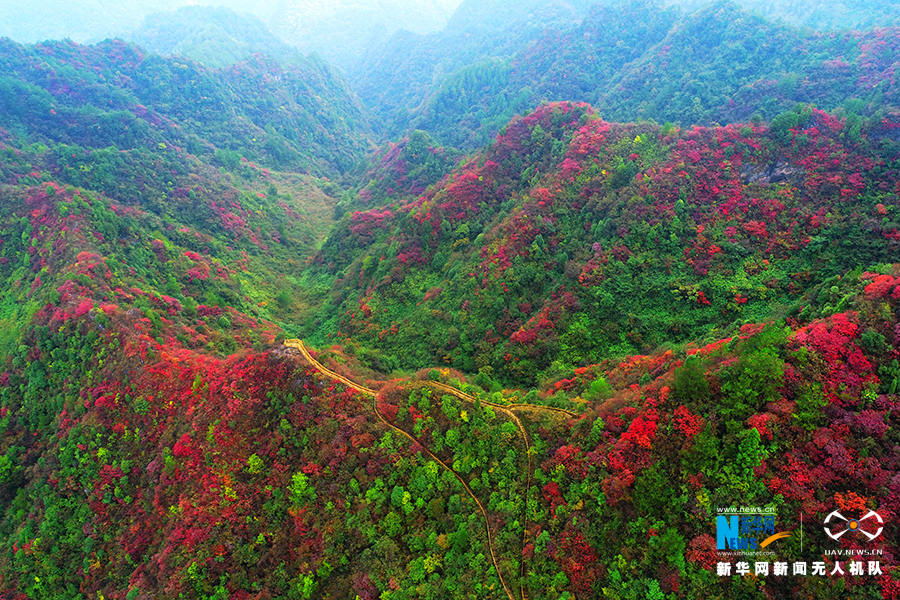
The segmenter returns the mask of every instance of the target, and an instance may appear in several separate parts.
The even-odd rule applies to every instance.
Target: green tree
[[[686,359],[683,365],[676,370],[672,395],[677,400],[683,402],[703,402],[709,398],[709,384],[706,379],[704,368],[699,354],[693,354]]]

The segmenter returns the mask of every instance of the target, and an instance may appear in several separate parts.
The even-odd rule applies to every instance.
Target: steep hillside
[[[0,41],[0,87],[0,113],[5,128],[15,135],[26,135],[40,141],[72,144],[86,148],[155,151],[162,144],[184,148],[191,153],[233,169],[244,158],[272,167],[302,169],[318,174],[336,174],[354,166],[369,146],[367,135],[371,132],[368,113],[335,70],[313,57],[296,66],[282,66],[261,56],[217,72],[190,61],[159,57],[118,41],[107,41],[92,47],[62,41],[23,47],[8,41]]]
[[[428,99],[446,78],[465,77],[469,70],[504,61],[538,38],[544,31],[575,26],[588,12],[593,2],[582,0],[571,2],[542,0],[514,3],[499,0],[490,2],[462,2],[443,31],[425,35],[401,30],[380,47],[376,46],[357,64],[350,77],[363,100],[385,121],[391,133],[400,134],[419,118]],[[468,95],[478,97],[503,82],[476,79]],[[525,98],[525,102],[515,105],[506,120],[517,110],[524,110],[532,98]],[[485,137],[468,145],[470,149],[480,146],[489,139]],[[459,123],[464,132],[478,127]],[[462,118],[464,114],[457,111],[455,115]]]
[[[703,10],[676,24],[650,53],[646,53],[612,81],[614,92],[599,91],[589,98],[608,118],[620,120],[626,116],[678,121],[686,125],[746,120],[756,113],[770,120],[795,102],[810,102],[827,111],[843,105],[868,114],[898,106],[898,90],[891,65],[900,60],[900,29],[884,29],[868,32],[804,34],[739,11],[726,2]]]
[[[594,363],[606,357],[648,352],[660,345],[719,335],[746,322],[789,316],[804,320],[820,314],[809,306],[813,298],[829,298],[823,314],[847,306],[835,282],[894,259],[898,241],[898,150],[896,121],[872,122],[864,128],[858,116],[845,121],[801,105],[766,124],[684,129],[647,124],[612,124],[599,119],[587,104],[549,104],[508,124],[493,144],[420,196],[401,198],[388,205],[345,215],[316,258],[319,274],[308,276],[309,288],[327,296],[306,334],[319,343],[347,338],[381,350],[384,362],[414,369],[441,363],[469,373],[484,369],[508,381],[528,382],[557,373],[562,365]]]
[[[896,447],[900,265],[885,266],[834,283],[846,306],[855,308],[800,326],[746,324],[729,339],[571,369],[540,390],[501,390],[485,370],[470,385],[449,369],[424,371],[416,378],[387,381],[358,362],[365,353],[333,346],[306,359],[276,344],[278,329],[239,310],[230,298],[216,306],[192,301],[204,286],[233,290],[248,275],[198,250],[184,252],[175,229],[157,228],[164,237],[138,262],[132,241],[154,224],[152,216],[112,208],[101,196],[45,182],[3,204],[3,274],[30,314],[20,337],[5,349],[0,375],[0,592],[18,598],[251,598],[261,595],[328,599],[430,597],[571,599],[613,595],[620,598],[808,596],[845,599],[848,589],[861,596],[897,597],[893,544],[900,501]],[[866,548],[878,552],[880,575],[745,578],[716,575],[717,562],[735,562],[716,554],[714,518],[718,509],[736,504],[774,507],[777,531],[795,529],[798,512],[817,524],[833,509],[858,518],[873,508],[886,520],[884,535]],[[817,525],[784,540],[774,547],[773,560],[819,561],[832,570],[834,544]],[[153,291],[160,277],[168,273],[172,297]],[[859,547],[845,538],[842,551]]]
[[[67,43],[24,47],[6,43],[0,109],[6,129],[0,131],[0,175],[5,219],[0,274],[6,283],[0,297],[4,352],[16,348],[14,340],[42,304],[41,285],[62,285],[63,271],[78,275],[81,253],[92,266],[102,260],[117,283],[94,303],[118,304],[116,292],[133,302],[132,286],[165,305],[184,307],[208,306],[215,316],[230,308],[291,328],[302,308],[293,299],[302,265],[328,231],[339,188],[326,179],[278,170],[301,166],[336,174],[343,160],[356,162],[365,142],[361,134],[340,139],[317,136],[343,118],[334,109],[316,108],[315,118],[292,103],[292,114],[272,106],[276,97],[289,102],[288,86],[298,86],[299,101],[309,102],[302,90],[316,90],[315,81],[299,82],[300,71],[287,71],[263,62],[247,63],[225,71],[211,71],[195,65],[143,54],[132,46],[111,42],[91,48]],[[234,341],[203,330],[202,343],[219,352],[233,350]],[[297,126],[289,138],[278,134],[273,122]],[[263,90],[252,80],[282,77]]]
[[[582,100],[595,102],[608,99],[624,120],[634,120],[636,111],[629,104],[631,96],[618,88],[619,80],[627,74],[632,63],[655,52],[655,48],[681,18],[677,9],[662,10],[656,5],[639,2],[616,8],[595,6],[580,24],[551,28],[537,36],[528,44],[520,46],[510,58],[479,62],[453,72],[435,89],[431,90],[422,110],[412,116],[415,124],[448,144],[469,148],[482,145],[515,115],[532,108],[544,100]],[[681,107],[672,106],[670,114],[680,114]]]
[[[333,67],[280,46],[259,22],[199,8],[160,17],[150,35],[167,51],[238,62],[217,69],[186,57],[164,58],[123,42],[18,44],[0,39],[0,599],[33,600],[469,599],[473,600],[900,599],[900,262],[900,120],[893,72],[900,43],[898,30],[820,35],[790,30],[718,3],[690,16],[649,3],[608,8],[579,1],[464,2],[443,34],[403,33],[377,58],[368,91],[397,135],[385,143],[369,112]],[[352,3],[260,2],[255,10],[293,16],[318,6],[320,21],[283,18],[283,27],[326,34],[342,18],[387,32],[402,22],[392,1],[345,16]],[[403,17],[440,12],[454,1],[420,0]],[[825,526],[837,510],[847,529],[837,537]],[[540,98],[590,98],[599,108],[576,101],[539,103]]]
[[[821,31],[854,29],[863,30],[900,25],[900,3],[891,0],[875,3],[858,0],[792,0],[788,1],[770,0],[736,0],[737,4],[746,10],[773,20],[780,20],[798,27],[806,27]],[[677,4],[688,10],[700,8],[709,3],[703,0],[674,0]]]
[[[427,131],[442,143],[473,149],[485,144],[512,116],[545,101],[583,101],[595,105],[609,120],[632,121],[642,118],[676,122],[688,126],[748,120],[755,113],[769,120],[799,101],[814,103],[826,111],[844,105],[870,114],[882,108],[899,106],[892,67],[900,60],[900,34],[897,29],[882,29],[870,32],[804,33],[744,12],[732,3],[720,2],[687,14],[654,1],[597,6],[576,21],[550,22],[520,35],[515,29],[479,34],[449,29],[426,38],[400,34],[353,77],[363,99],[398,133],[411,125]]]
[[[288,45],[272,33],[260,19],[247,13],[239,14],[222,7],[189,6],[168,13],[155,13],[146,17],[140,27],[127,37],[151,52],[163,55],[176,55],[188,58],[210,67],[218,68],[240,62],[257,53],[268,55],[283,64],[304,64],[306,60],[297,48]]]
[[[315,205],[331,203],[311,177],[302,182],[246,164],[238,171],[223,174],[175,151],[143,158],[151,167],[125,157],[118,166],[123,170],[135,169],[139,201],[111,200],[104,189],[97,191],[72,186],[94,184],[97,180],[84,176],[84,170],[116,171],[107,160],[60,166],[55,155],[74,151],[70,146],[49,150],[36,144],[22,150],[6,144],[2,148],[3,241],[0,245],[0,277],[5,282],[0,298],[2,353],[12,352],[23,325],[52,298],[54,318],[63,322],[92,308],[105,305],[108,311],[132,304],[160,315],[153,323],[154,335],[176,338],[192,347],[205,347],[211,352],[233,352],[232,325],[226,317],[233,308],[251,316],[244,324],[275,320],[289,327],[300,307],[292,300],[305,257],[310,255],[330,218]],[[152,186],[151,174],[139,171],[164,164],[174,170],[159,187]],[[170,329],[162,325],[184,310],[188,320]],[[241,345],[260,341],[260,332],[250,328]],[[126,198],[113,186],[110,195]],[[194,324],[198,314],[210,322]],[[229,332],[223,339],[220,329]]]
[[[368,169],[352,179],[358,183],[343,193],[335,208],[334,216],[337,220],[348,211],[382,206],[395,200],[420,195],[459,165],[466,158],[463,153],[451,147],[441,146],[425,131],[415,130],[396,142],[387,142],[367,158]]]

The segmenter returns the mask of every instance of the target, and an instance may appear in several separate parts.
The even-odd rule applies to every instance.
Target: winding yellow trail
[[[478,507],[484,519],[489,549],[495,569],[505,592],[510,600],[516,600],[502,575],[493,545],[493,536],[488,516],[484,507],[469,486],[457,472],[428,450],[426,446],[410,434],[387,421],[379,412],[377,406],[377,392],[369,388],[359,385],[344,377],[326,368],[309,354],[301,340],[297,339],[291,339],[284,342],[285,346],[298,349],[307,361],[320,372],[336,380],[361,393],[371,396],[373,400],[373,410],[379,420],[393,430],[406,437],[419,446],[434,460],[457,478]]]
[[[523,535],[522,546],[523,550],[527,546],[529,533],[528,520],[528,503],[534,472],[533,455],[529,438],[527,433],[519,418],[511,411],[516,410],[528,410],[547,411],[559,414],[564,414],[570,417],[577,417],[578,415],[567,410],[554,407],[546,407],[527,404],[515,404],[505,405],[494,403],[489,401],[481,400],[481,404],[489,406],[507,415],[516,425],[524,441],[528,466],[524,502]],[[451,386],[438,382],[427,382],[425,385],[453,395],[475,405],[476,398]],[[522,559],[520,569],[520,590],[521,598],[525,599],[526,595],[524,587],[525,561]]]
[[[521,434],[525,445],[528,466],[524,502],[523,535],[522,549],[526,548],[528,536],[528,501],[534,468],[530,442],[526,431],[519,418],[506,407],[498,404],[483,401],[481,402],[505,414],[515,423]],[[438,382],[429,382],[425,385],[453,395],[470,402],[474,405],[476,398],[452,387]],[[524,576],[525,560],[520,560],[520,593],[522,600],[526,598],[524,586]]]
[[[525,410],[548,411],[566,415],[572,418],[579,417],[579,414],[561,408],[520,403],[514,404],[499,404],[491,402],[485,400],[481,400],[481,404],[501,409],[505,411],[516,410]],[[454,394],[473,403],[476,401],[476,398],[448,385],[438,382],[429,382],[430,385],[440,389]]]
[[[321,373],[361,393],[373,397],[373,411],[380,421],[393,430],[399,433],[419,446],[434,460],[457,478],[479,509],[484,519],[489,551],[500,582],[509,599],[516,600],[501,573],[493,543],[493,536],[487,512],[467,483],[457,472],[428,450],[426,446],[412,435],[389,422],[379,412],[377,406],[377,391],[358,384],[328,369],[311,356],[300,339],[290,339],[283,342],[285,346],[297,349],[312,366]],[[528,500],[532,483],[534,468],[530,441],[527,432],[518,416],[514,414],[514,410],[546,411],[573,418],[580,415],[564,409],[526,404],[514,404],[506,405],[480,400],[481,404],[488,406],[503,413],[515,423],[521,435],[525,445],[528,464],[526,486],[524,500],[523,539],[522,546],[523,550],[527,544],[529,530],[528,525]],[[480,399],[440,382],[428,381],[418,384],[422,387],[429,387],[474,404]],[[527,598],[524,587],[525,561],[521,560],[520,593],[522,600]]]

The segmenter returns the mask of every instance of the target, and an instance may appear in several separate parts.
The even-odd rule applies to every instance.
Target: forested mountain
[[[876,28],[900,25],[900,4],[895,0],[886,0],[879,2],[869,2],[862,0],[792,0],[788,2],[775,0],[738,0],[738,4],[743,8],[771,20],[780,20],[798,27],[805,27],[820,31],[854,29],[863,31]],[[687,11],[703,7],[709,2],[702,0],[673,0]]]
[[[191,6],[222,7],[241,13],[249,11],[287,43],[305,53],[316,52],[342,69],[352,69],[360,59],[367,59],[396,32],[403,30],[420,34],[439,32],[447,25],[445,33],[467,30],[472,33],[501,32],[515,26],[524,40],[575,15],[582,18],[592,4],[626,4],[612,0],[527,0],[523,2],[500,0],[477,2],[454,0],[394,0],[390,2],[364,3],[335,0],[312,2],[308,0],[263,0],[249,4],[240,0],[155,0],[151,3],[128,0],[87,0],[76,3],[53,0],[37,0],[28,3],[8,2],[0,13],[0,34],[22,43],[68,38],[81,43],[92,43],[114,36],[126,36],[140,27],[143,20],[154,13],[174,11]],[[738,6],[755,14],[798,27],[808,27],[818,31],[852,29],[864,30],[900,25],[900,5],[894,0],[873,3],[860,0],[829,1],[819,0],[735,0]],[[710,3],[705,0],[675,0],[666,3],[679,6],[687,13],[706,8]]]
[[[306,334],[320,343],[347,338],[381,349],[383,363],[412,368],[442,363],[467,373],[487,367],[507,382],[529,383],[573,364],[600,362],[603,357],[650,352],[661,345],[720,335],[747,321],[795,317],[840,274],[892,260],[898,250],[894,203],[898,189],[896,120],[872,121],[864,130],[858,116],[843,122],[819,110],[802,108],[779,115],[770,126],[749,124],[710,128],[612,124],[599,119],[589,106],[565,103],[545,105],[533,113],[513,120],[490,146],[422,195],[394,194],[390,205],[345,215],[317,257],[322,282],[332,281],[330,302],[318,302],[321,312]]]
[[[418,123],[429,100],[444,80],[464,79],[471,87],[461,101],[465,103],[465,96],[504,88],[508,62],[506,58],[515,54],[546,31],[577,25],[594,4],[589,0],[566,2],[551,0],[535,0],[519,3],[511,3],[500,0],[481,2],[463,1],[447,25],[440,33],[420,35],[407,31],[399,31],[376,52],[372,52],[360,62],[350,76],[361,97],[387,124],[389,131],[402,132],[411,123]],[[516,103],[513,96],[504,98],[512,114],[528,105],[530,98],[526,92],[521,102]],[[460,123],[461,133],[450,144],[457,143],[473,128]],[[457,110],[455,116],[461,119],[465,116]]]
[[[3,279],[0,397],[1,589],[28,598],[248,598],[264,595],[304,598],[563,598],[774,597],[790,595],[843,598],[847,589],[888,598],[896,592],[892,518],[875,544],[886,576],[746,579],[716,575],[715,510],[736,501],[778,507],[778,530],[788,529],[798,510],[817,520],[836,507],[854,516],[874,507],[888,519],[900,509],[896,439],[900,266],[884,264],[896,255],[899,142],[892,120],[854,129],[824,112],[801,108],[767,124],[689,130],[603,122],[584,104],[551,104],[511,122],[497,141],[416,199],[420,188],[457,162],[418,132],[382,156],[369,193],[404,198],[392,206],[350,215],[330,236],[311,275],[299,260],[315,243],[302,211],[316,201],[314,187],[285,192],[286,175],[252,166],[212,169],[182,151],[152,150],[183,168],[166,203],[113,201],[105,192],[73,186],[75,171],[58,167],[50,146],[3,138],[0,270]],[[314,363],[278,343],[289,318],[329,280],[322,333],[334,332]],[[804,538],[806,555],[819,558],[835,544],[816,526]],[[504,390],[497,379],[529,380],[551,358],[541,387]],[[388,380],[382,371],[413,362],[438,367]],[[777,548],[778,556],[802,557],[794,536]],[[661,340],[666,344],[645,355],[621,356]],[[450,364],[478,371],[469,384]]]
[[[260,55],[223,70],[213,70],[193,62],[143,53],[139,48],[112,40],[90,47],[62,41],[26,47],[0,40],[0,86],[0,114],[5,128],[14,134],[91,148],[125,151],[171,144],[211,160],[237,164],[243,157],[268,165],[332,174],[351,168],[368,148],[367,136],[372,133],[368,113],[335,69],[313,56],[296,65],[283,66]]]
[[[70,197],[74,186],[100,198],[95,203],[119,207],[99,209],[100,221],[79,228],[106,231],[102,221],[141,217],[168,231],[178,223],[190,226],[177,234],[189,249],[231,253],[232,238],[251,244],[250,256],[278,249],[300,262],[330,223],[332,211],[320,188],[339,193],[335,184],[298,173],[303,171],[335,176],[360,159],[367,145],[365,113],[334,71],[314,61],[287,69],[258,58],[222,71],[209,70],[194,63],[150,55],[118,41],[89,47],[63,42],[27,47],[6,42],[2,48],[0,109],[5,160],[2,172],[4,195],[12,206],[37,192],[29,188],[48,180],[65,187]],[[7,242],[4,263],[17,272],[16,249]],[[8,310],[22,310],[11,285],[4,300]],[[316,201],[293,203],[280,194],[298,192]],[[132,266],[147,259],[145,250],[122,260]],[[104,241],[111,235],[86,231],[86,239]],[[150,247],[150,241],[135,236],[128,244]],[[229,303],[241,302],[249,295],[229,293]],[[123,231],[128,225],[109,225],[111,231]],[[297,275],[298,262],[285,273]],[[162,293],[166,279],[154,283]],[[159,232],[159,245],[166,240]],[[311,92],[319,98],[310,102]]]
[[[233,64],[247,59],[254,54],[261,53],[275,59],[282,64],[303,64],[307,60],[298,49],[285,43],[271,32],[261,20],[247,13],[239,14],[222,7],[189,6],[170,12],[152,14],[146,17],[141,26],[127,37],[143,48],[157,54],[182,56],[215,68]]]
[[[36,0],[32,2],[7,2],[0,14],[0,37],[7,36],[19,42],[39,42],[47,40],[68,38],[80,43],[94,43],[110,37],[126,37],[140,27],[143,20],[152,14],[150,28],[158,27],[161,22],[180,22],[184,16],[159,14],[196,5],[229,9],[239,13],[251,12],[285,42],[306,54],[314,52],[341,68],[349,69],[368,51],[376,47],[400,29],[422,34],[440,30],[454,11],[460,0],[381,0],[377,2],[355,2],[348,0],[262,0],[249,3],[244,0],[155,0],[151,3],[132,0],[81,0],[77,2],[54,0]],[[196,43],[211,36],[217,47],[222,47],[221,32],[207,24],[197,33]]]
[[[686,15],[676,7],[665,9],[652,0],[609,6],[596,5],[580,23],[551,25],[531,37],[514,29],[477,36],[448,28],[440,34],[423,37],[399,33],[384,51],[362,67],[355,81],[361,95],[396,133],[411,123],[446,144],[474,148],[486,143],[511,116],[543,100],[577,100],[592,103],[609,119],[627,121],[645,119],[707,125],[717,122],[746,121],[755,113],[769,120],[801,100],[828,110],[851,102],[860,110],[872,111],[898,105],[892,67],[900,58],[897,29],[835,34],[804,33],[743,12],[733,4],[722,1]]]
[[[9,210],[37,192],[30,188],[45,180],[85,189],[104,206],[82,235],[102,242],[134,225],[102,224],[108,220],[147,218],[143,234],[122,235],[141,250],[120,259],[133,267],[144,263],[152,241],[160,252],[172,242],[155,228],[173,231],[177,223],[179,242],[191,253],[212,251],[218,260],[247,261],[280,250],[280,275],[271,270],[272,260],[252,267],[260,290],[248,294],[227,287],[210,292],[213,301],[239,307],[262,292],[267,306],[261,313],[286,310],[291,303],[292,284],[283,277],[299,275],[299,265],[330,223],[333,203],[320,189],[335,195],[341,191],[332,183],[295,173],[336,176],[356,164],[370,145],[367,113],[334,69],[314,59],[286,68],[260,56],[223,70],[212,70],[190,61],[161,58],[115,40],[87,48],[67,41],[22,47],[5,40],[0,47],[0,118],[4,147],[3,196]],[[3,319],[25,318],[39,308],[19,298],[20,262],[14,245],[2,246],[10,279],[3,297]],[[173,295],[175,283],[164,276],[151,284],[155,292]],[[209,277],[210,260],[197,258],[195,281]],[[247,252],[233,254],[233,237],[251,245]],[[18,329],[5,328],[11,344]],[[311,200],[289,198],[298,193]],[[297,318],[287,313],[285,324]],[[281,303],[272,301],[281,292]]]
[[[174,57],[114,39],[86,47],[70,41],[23,45],[0,39],[0,597],[15,599],[329,599],[677,600],[683,598],[900,598],[897,540],[900,509],[900,120],[895,79],[900,29],[819,34],[778,25],[721,2],[693,13],[648,2],[609,6],[577,1],[466,2],[440,34],[400,33],[354,77],[371,108],[323,58],[295,53],[274,40],[272,16],[241,20],[228,11],[191,8],[145,22],[146,44]],[[341,18],[318,3],[320,21],[303,24],[285,17],[282,26],[327,29]],[[355,14],[370,27],[398,5],[382,3]],[[257,5],[282,16],[314,4],[298,1]],[[734,539],[720,527],[722,513],[742,512]],[[734,555],[754,542],[768,553]],[[450,4],[421,1],[430,14]],[[743,507],[765,507],[749,521]]]

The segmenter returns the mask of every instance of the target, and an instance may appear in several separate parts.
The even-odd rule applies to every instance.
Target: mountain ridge
[[[897,29],[878,29],[875,42],[861,32],[804,33],[745,12],[732,2],[717,2],[690,14],[649,1],[610,6],[598,5],[579,23],[525,36],[497,34],[489,38],[458,38],[449,30],[428,36],[398,36],[390,47],[363,65],[353,79],[361,96],[385,122],[389,131],[398,136],[411,122],[441,142],[471,150],[485,144],[515,114],[548,100],[584,101],[596,105],[610,120],[627,121],[650,119],[704,125],[748,120],[755,113],[770,120],[799,101],[813,103],[827,110],[853,104],[857,111],[897,110],[895,85],[888,65],[896,61],[898,46]],[[709,56],[698,56],[692,49],[708,48]]]
[[[893,122],[872,124],[873,139],[822,111],[802,107],[779,116],[769,129],[748,124],[684,130],[650,124],[609,124],[596,118],[588,104],[552,103],[511,122],[485,152],[468,160],[423,194],[344,216],[316,259],[319,285],[333,277],[332,300],[306,328],[315,343],[349,338],[374,344],[409,368],[442,361],[466,373],[485,366],[520,383],[551,367],[556,352],[563,352],[562,363],[598,362],[602,355],[644,352],[687,333],[696,339],[712,327],[726,327],[731,314],[774,314],[773,302],[782,303],[782,318],[802,309],[802,292],[794,279],[817,263],[822,272],[805,272],[807,285],[818,285],[864,261],[891,262],[893,185],[893,159],[872,159],[897,150],[876,132],[890,131]],[[580,323],[578,339],[558,336],[564,314]],[[666,307],[673,302],[686,302],[678,325],[673,325]],[[609,344],[593,355],[586,349],[603,339]],[[820,161],[830,153],[841,158],[826,168]],[[819,231],[826,221],[839,228],[830,235]],[[439,314],[442,328],[424,326]],[[519,308],[498,300],[512,297]],[[825,214],[846,214],[828,222]],[[862,215],[885,215],[878,221]],[[735,288],[734,276],[745,283]]]
[[[584,20],[528,40],[527,52],[471,61],[484,38],[448,57],[407,57],[409,64],[469,65],[440,83],[458,123],[412,121],[388,135],[335,69],[313,54],[290,66],[259,53],[217,69],[187,58],[160,57],[115,39],[88,48],[68,41],[24,46],[0,40],[0,510],[0,595],[13,598],[218,599],[597,598],[671,600],[679,598],[898,597],[900,572],[894,551],[900,508],[900,398],[900,114],[894,104],[897,30],[810,36],[717,4],[701,14],[720,28],[645,4],[628,10],[596,8]],[[837,542],[819,525],[770,544],[774,564],[813,563],[811,575],[742,574],[746,558],[720,547],[717,514],[736,506],[765,507],[776,531],[796,531],[797,516],[820,525],[833,510],[857,520],[875,510],[884,521],[883,536],[865,542],[873,560],[848,564],[835,550],[856,552],[862,540],[852,531]],[[601,108],[577,101],[535,102],[543,95],[589,93],[600,79],[633,97],[597,96]],[[691,126],[632,119],[654,105],[659,120],[669,111],[689,121],[726,114],[732,123]],[[770,55],[782,58],[777,75],[754,68]],[[772,39],[762,48],[747,33],[764,26]],[[394,127],[403,117],[410,95],[396,106]],[[794,101],[821,97],[832,110]]]

